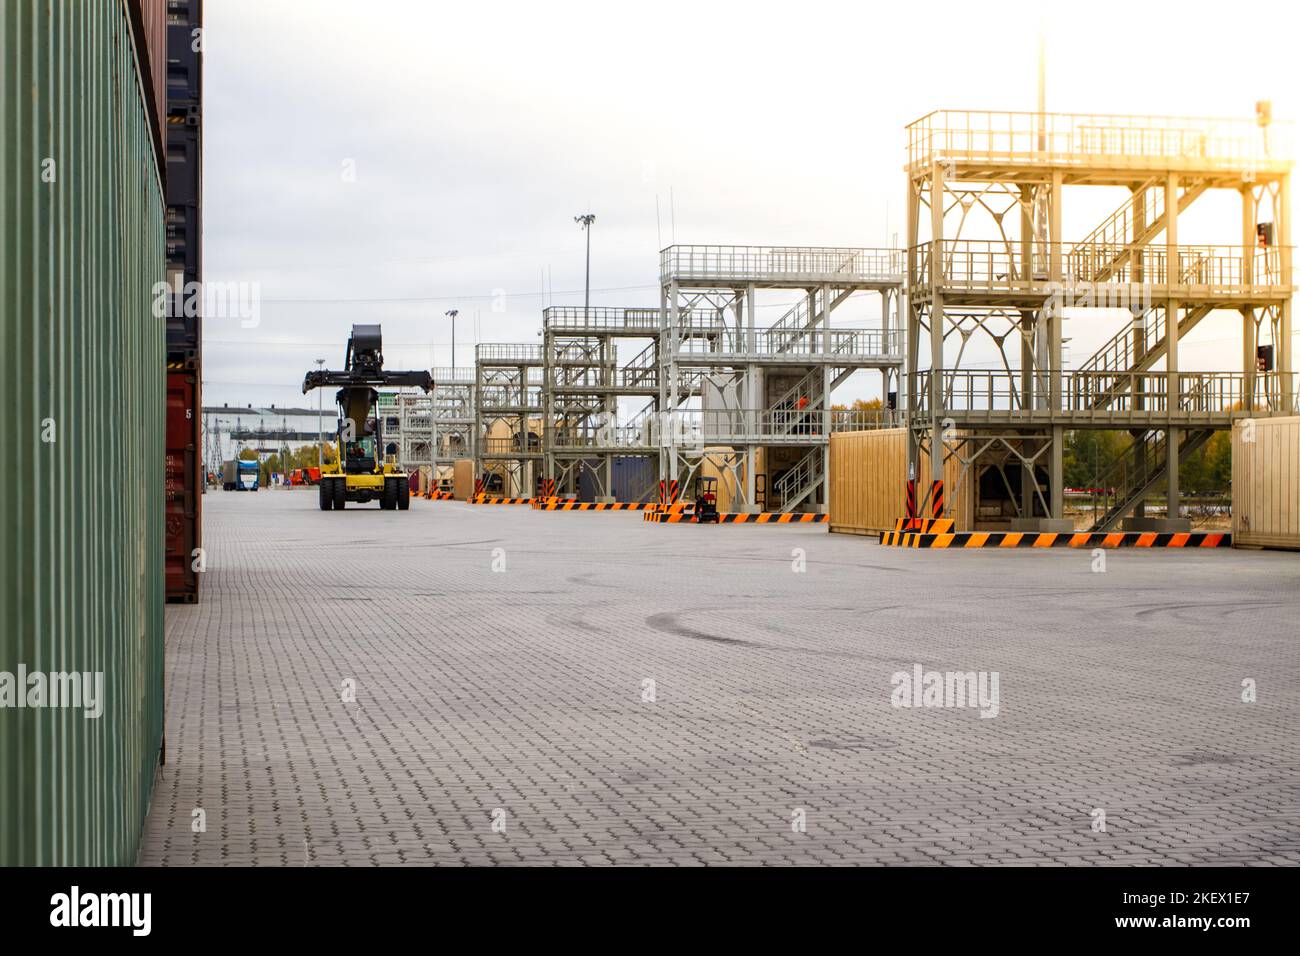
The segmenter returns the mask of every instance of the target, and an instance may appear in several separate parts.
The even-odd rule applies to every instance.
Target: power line
[[[331,263],[327,262],[270,263],[263,261],[247,266],[224,266],[219,269],[209,267],[209,272],[220,273],[291,270],[366,268],[408,263],[460,261],[482,259],[517,259],[568,255],[574,252],[573,247],[529,252],[472,253],[400,257]]]
[[[387,304],[409,302],[442,302],[472,300],[492,300],[498,298],[500,294],[487,293],[477,295],[423,296],[395,297],[384,298],[372,297],[344,298],[260,298],[259,303],[334,304]],[[659,285],[641,285],[639,286],[611,287],[593,289],[594,292],[617,292],[659,290]],[[538,291],[531,292],[506,293],[509,298],[539,298],[544,294]],[[551,295],[583,295],[585,290],[565,290]]]

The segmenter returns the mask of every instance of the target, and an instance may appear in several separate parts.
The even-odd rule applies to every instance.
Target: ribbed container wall
[[[833,433],[830,440],[830,476],[829,531],[872,535],[890,529],[906,514],[907,434],[904,428]],[[969,474],[963,479],[960,463],[955,456],[949,456],[944,465],[945,496],[948,506],[946,515],[954,520],[954,531],[975,531],[975,504],[974,483]],[[925,477],[917,483],[918,506],[927,494],[930,471],[930,457],[922,450],[917,473]]]
[[[1238,546],[1266,547],[1300,550],[1300,417],[1242,420],[1235,422],[1232,432],[1232,523],[1233,543]]]
[[[134,862],[162,741],[164,367],[163,320],[154,316],[154,286],[164,278],[163,199],[150,122],[123,0],[75,2],[5,2],[0,15],[0,106],[5,148],[0,151],[0,295],[4,332],[0,347],[0,395],[9,428],[0,467],[0,599],[0,672],[103,672],[103,712],[91,719],[82,708],[15,707],[12,694],[0,712],[0,864],[124,865]]]

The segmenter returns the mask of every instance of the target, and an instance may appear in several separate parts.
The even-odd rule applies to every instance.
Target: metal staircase
[[[1159,178],[1152,178],[1132,193],[1129,199],[1087,236],[1072,247],[1068,257],[1074,280],[1098,283],[1109,281],[1117,269],[1135,252],[1146,246],[1165,229],[1165,190]],[[1208,180],[1197,180],[1188,183],[1178,197],[1178,213],[1182,212],[1209,187]],[[1104,255],[1097,256],[1098,249],[1104,250]]]
[[[780,506],[780,511],[789,512],[806,500],[822,484],[824,477],[824,449],[820,445],[810,449],[795,466],[786,471],[771,487]]]
[[[772,409],[777,412],[798,412],[819,413],[826,410],[830,392],[847,380],[854,370],[853,368],[831,368],[831,388],[826,394],[822,394],[822,368],[816,367],[811,369],[772,404]],[[772,429],[775,435],[787,435],[804,422],[799,415],[791,414],[784,417],[774,418]],[[800,396],[807,396],[810,403],[803,409],[797,409],[797,403]]]
[[[772,341],[781,343],[775,351],[784,352],[792,348],[808,335],[814,333],[816,325],[826,315],[827,307],[824,301],[818,305],[814,304],[815,313],[809,317],[809,296],[802,296],[781,318],[771,326],[769,331]],[[835,292],[829,305],[832,310],[837,307],[852,294],[853,289],[846,289]]]
[[[1107,342],[1077,370],[1081,373],[1139,373],[1148,371],[1166,354],[1168,346],[1166,309],[1161,307],[1150,310],[1147,324],[1141,329],[1135,324],[1129,324]],[[1092,407],[1099,409],[1104,408],[1130,389],[1131,379],[1123,375],[1118,375],[1114,386],[1098,396]],[[1180,339],[1189,333],[1214,307],[1210,305],[1200,305],[1188,310],[1179,321],[1178,332]]]
[[[1106,489],[1103,493],[1104,512],[1089,530],[1095,532],[1108,532],[1156,487],[1166,480],[1168,471],[1167,432],[1154,430],[1143,433],[1094,483],[1094,487]],[[1178,448],[1180,462],[1204,445],[1214,433],[1211,429],[1183,430]]]
[[[619,377],[624,388],[657,388],[659,363],[657,342],[652,342],[619,369]]]

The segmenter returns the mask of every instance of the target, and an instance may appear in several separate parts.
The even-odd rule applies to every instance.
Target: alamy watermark
[[[56,708],[80,708],[85,719],[97,719],[102,715],[104,706],[104,672],[29,671],[25,664],[20,663],[16,672],[0,671],[0,708],[31,709]]]
[[[1044,310],[1047,315],[1057,317],[1063,315],[1064,310],[1070,308],[1108,308],[1128,310],[1134,317],[1135,324],[1142,325],[1146,316],[1152,309],[1152,287],[1150,283],[1100,282],[1079,281],[1067,283],[1053,281],[1047,284],[1048,296],[1044,304]]]
[[[261,299],[261,286],[259,282],[184,281],[178,272],[171,283],[159,282],[153,285],[153,313],[156,318],[171,318],[238,319],[242,328],[254,328],[260,325]]]
[[[78,885],[73,885],[68,893],[55,893],[50,900],[51,910],[49,921],[51,926],[61,928],[93,927],[109,927],[130,928],[134,936],[148,936],[151,931],[151,894],[146,892],[118,893],[103,893],[83,892]]]
[[[921,664],[915,663],[910,671],[897,671],[892,676],[891,704],[896,708],[979,708],[979,718],[994,718],[1000,711],[999,672],[975,671],[955,672],[926,671]]]

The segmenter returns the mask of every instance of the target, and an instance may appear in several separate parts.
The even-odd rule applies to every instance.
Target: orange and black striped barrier
[[[908,479],[906,483],[906,492],[905,511],[907,518],[914,519],[918,517],[916,497],[916,481],[913,479]]]
[[[519,497],[515,498],[491,496],[483,494],[476,494],[467,499],[467,503],[472,504],[505,505],[530,505],[534,499],[529,497]]]
[[[944,481],[941,479],[932,482],[930,496],[931,514],[934,519],[938,519],[942,517],[944,508]]]
[[[925,533],[944,533],[952,530],[954,521],[950,518],[937,518],[933,519],[914,517],[896,519],[894,531],[907,531]]]
[[[548,499],[534,499],[532,505],[535,510],[552,511],[642,511],[656,510],[661,507],[657,502],[581,502],[564,499],[550,498]]]
[[[428,500],[451,500],[454,496],[453,492],[437,491],[431,491],[419,496]]]
[[[1004,548],[1041,548],[1060,547],[1083,548],[1224,548],[1231,547],[1231,534],[1214,532],[1159,533],[1153,532],[1076,532],[1072,533],[996,532],[923,533],[895,531],[883,533],[880,544],[893,547],[936,549],[941,548],[961,549]]]
[[[677,479],[666,480],[659,480],[659,503],[663,505],[677,503],[680,497],[679,483]]]
[[[718,513],[718,523],[784,524],[789,523],[805,524],[825,522],[829,516],[823,513],[800,513],[761,512],[757,513]],[[689,511],[672,513],[666,512],[648,511],[643,514],[643,521],[659,523],[694,523],[696,519],[695,513]]]

